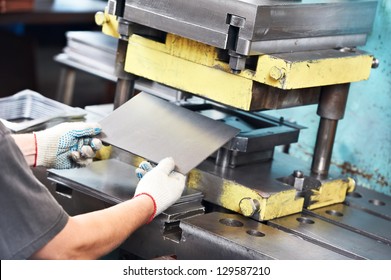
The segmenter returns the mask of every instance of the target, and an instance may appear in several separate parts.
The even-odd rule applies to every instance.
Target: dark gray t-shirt
[[[52,196],[44,185],[39,182],[34,176],[23,156],[10,134],[9,130],[0,122],[0,259],[24,259],[28,258],[35,252],[47,243],[64,228],[68,220],[68,215]]]

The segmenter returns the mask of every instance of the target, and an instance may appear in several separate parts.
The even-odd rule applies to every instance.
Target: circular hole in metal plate
[[[219,222],[224,225],[232,227],[242,227],[243,225],[243,223],[237,220],[236,220],[229,218],[223,218],[225,219],[220,219]]]
[[[367,202],[374,204],[376,206],[382,206],[386,205],[386,203],[380,200],[376,199],[372,199]]]
[[[252,236],[259,237],[264,237],[265,235],[265,234],[257,230],[251,229],[249,230],[247,230],[246,233]]]
[[[329,215],[341,217],[343,216],[343,213],[340,212],[335,210],[326,210],[325,213],[329,214]]]
[[[306,217],[300,217],[296,219],[297,221],[303,224],[313,224],[316,222]]]
[[[347,196],[355,198],[361,198],[362,196],[360,193],[356,192],[349,192],[351,193],[347,193]]]

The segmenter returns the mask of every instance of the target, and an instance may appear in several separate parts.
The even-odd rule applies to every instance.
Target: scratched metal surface
[[[144,93],[140,93],[121,106],[100,122],[102,126],[102,133],[101,137],[102,141],[147,159],[156,163],[166,157],[173,157],[176,164],[176,171],[186,174],[240,132],[239,130],[220,122],[208,118],[199,114],[183,108],[159,98]]]

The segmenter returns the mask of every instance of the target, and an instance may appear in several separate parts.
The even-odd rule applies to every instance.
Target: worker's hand
[[[135,191],[135,196],[146,195],[152,199],[155,207],[154,212],[149,221],[149,222],[155,217],[165,210],[177,201],[181,196],[185,187],[185,183],[186,177],[183,175],[174,171],[175,165],[173,158],[166,158],[161,160],[157,166],[153,168],[145,162],[140,165],[139,169],[136,170],[137,176],[141,179]]]
[[[42,131],[34,132],[36,143],[36,157],[35,166],[44,166],[50,168],[63,169],[81,166],[85,166],[91,163],[96,151],[102,147],[102,143],[99,139],[91,137],[101,133],[101,126],[97,123],[72,122],[68,123],[63,123]]]

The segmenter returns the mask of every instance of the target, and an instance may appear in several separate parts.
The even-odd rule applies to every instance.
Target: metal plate
[[[263,53],[270,49],[273,53],[303,50],[333,48],[343,46],[355,46],[365,44],[366,36],[371,30],[375,16],[377,0],[335,0],[331,1],[325,0],[298,1],[264,0],[212,0],[187,1],[177,0],[127,0],[124,11],[124,19],[126,20],[191,39],[224,49],[229,49],[229,15],[233,15],[240,19],[236,24],[238,31],[236,45],[236,51],[241,54],[250,55]],[[261,45],[265,41],[270,41],[266,46]]]
[[[363,187],[357,186],[354,192],[348,193],[346,199],[344,203],[352,207],[360,209],[369,213],[383,218],[391,221],[391,197],[381,193]]]
[[[292,234],[294,234],[304,239],[334,251],[355,259],[391,259],[391,247],[378,241],[350,230],[325,221],[316,217],[304,214],[296,214],[268,221],[268,224]],[[366,221],[369,226],[376,222]],[[360,215],[356,215],[356,219],[360,219]],[[307,254],[307,251],[303,251],[303,254]]]
[[[135,190],[139,181],[135,174],[135,167],[114,159],[108,159],[110,160],[96,161],[84,168],[68,169],[49,169],[48,179],[63,184],[71,188],[79,191],[83,193],[107,202],[113,204],[120,203],[133,197]],[[201,192],[187,188],[186,187],[181,197],[177,203],[196,201],[199,201],[203,198]]]
[[[239,133],[239,129],[234,128],[223,123],[213,120],[164,100],[147,94],[142,92],[124,104],[107,117],[100,122],[102,126],[101,140],[105,142],[124,150],[145,158],[156,163],[166,157],[173,157],[176,164],[176,171],[186,174],[222,146]]]
[[[180,245],[177,249],[176,253],[179,259],[283,259],[287,260],[308,259],[314,260],[325,259],[347,259],[347,257],[312,243],[306,241],[297,236],[282,231],[239,215],[212,212],[207,214],[182,220],[180,226],[182,230],[182,237]]]
[[[329,206],[320,208],[309,211],[305,210],[307,214],[313,215],[319,218],[335,224],[374,239],[385,243],[391,245],[391,223],[390,221],[368,213],[364,211],[342,204],[337,204]]]

